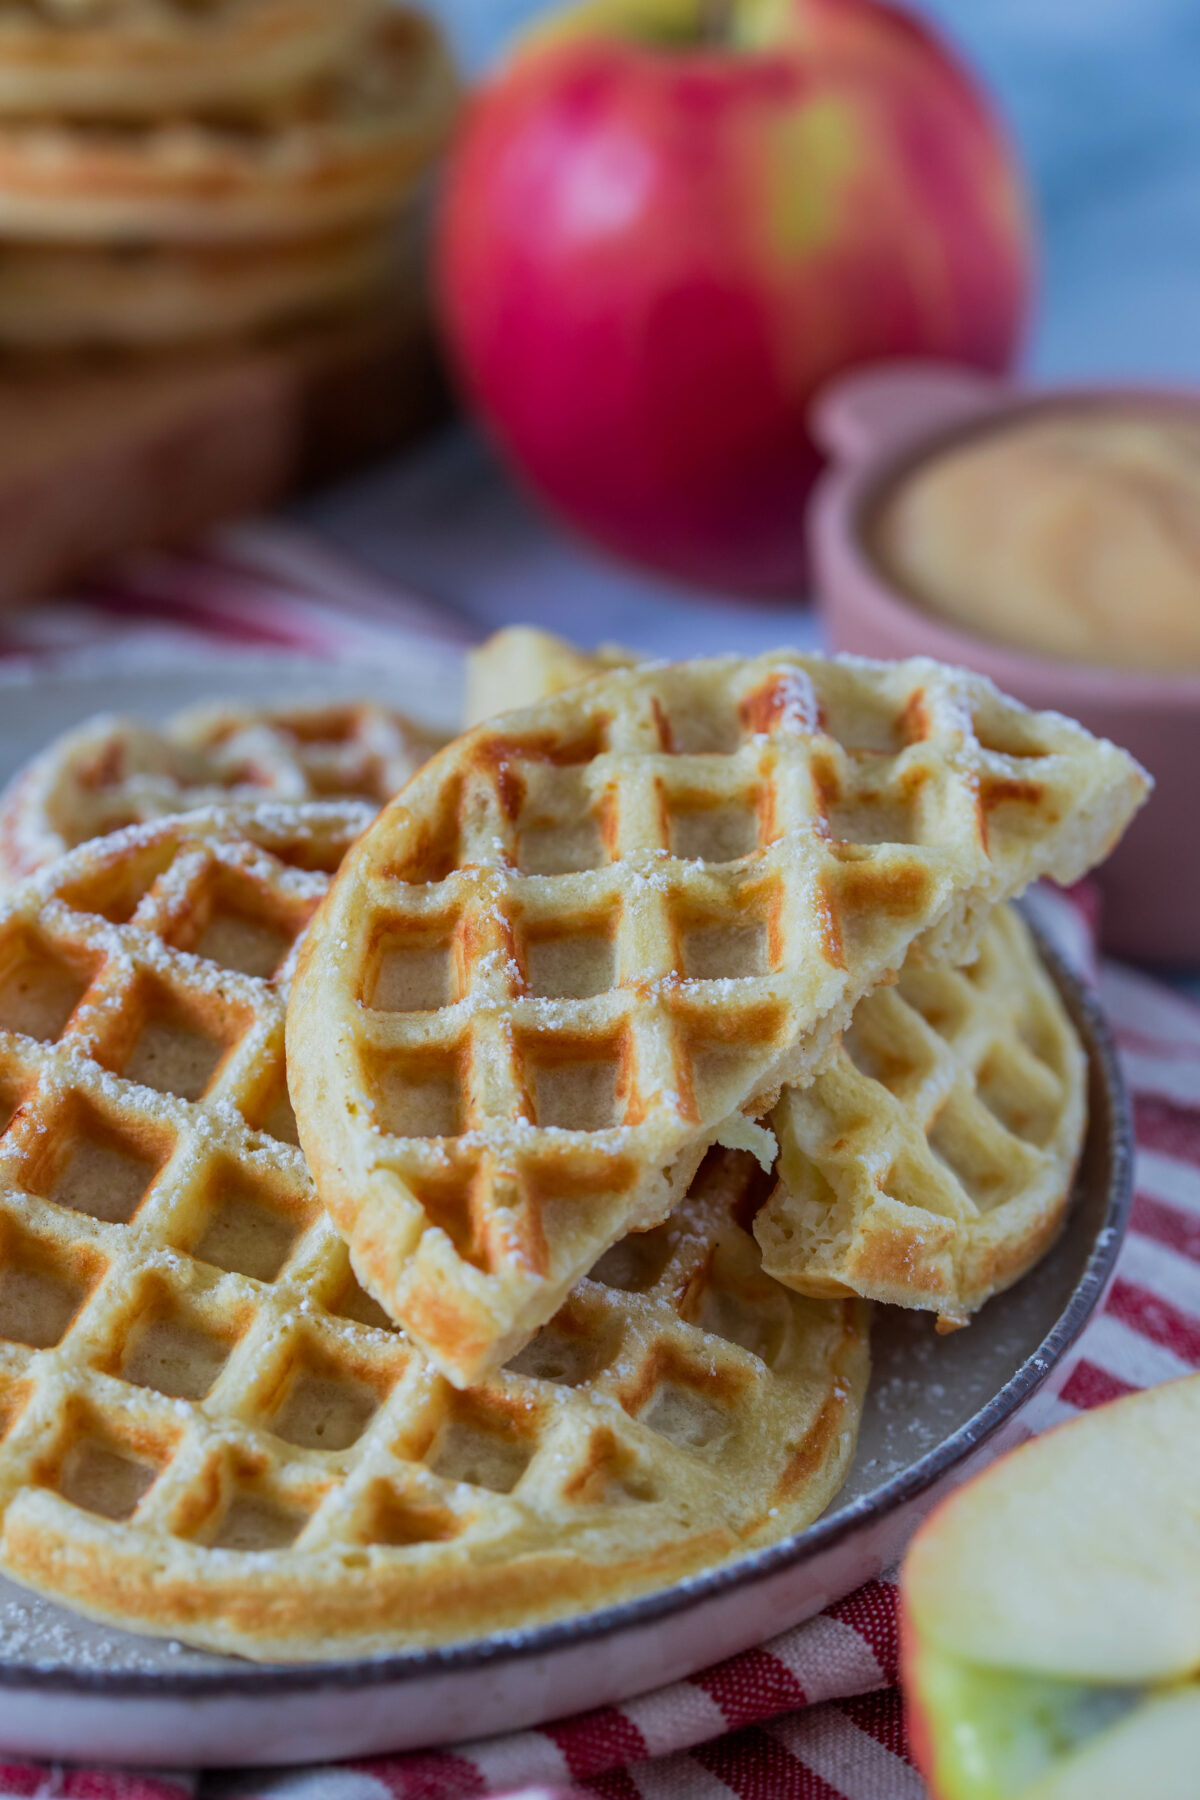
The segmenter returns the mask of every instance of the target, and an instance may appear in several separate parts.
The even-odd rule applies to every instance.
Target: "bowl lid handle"
[[[858,464],[872,456],[916,440],[929,431],[994,406],[1010,392],[1003,381],[969,368],[941,362],[889,362],[856,370],[821,389],[809,414],[813,438],[828,455],[845,464]]]

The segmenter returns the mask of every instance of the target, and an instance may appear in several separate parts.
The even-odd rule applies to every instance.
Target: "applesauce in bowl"
[[[1131,750],[1156,778],[1156,792],[1100,875],[1103,943],[1117,953],[1167,964],[1200,964],[1200,836],[1195,823],[1200,761],[1200,393],[1121,387],[1022,390],[943,363],[892,363],[865,368],[833,384],[817,399],[812,431],[830,457],[808,513],[813,583],[833,649],[881,658],[921,655],[980,671],[1031,707],[1058,709]]]
[[[1073,408],[1065,403],[982,432],[931,456],[902,476],[879,500],[867,527],[868,543],[882,569],[912,600],[962,628],[1034,652],[1073,661],[1168,674],[1200,670],[1200,418],[1137,405]]]

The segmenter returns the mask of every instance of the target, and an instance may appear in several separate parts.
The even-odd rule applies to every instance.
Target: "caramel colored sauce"
[[[867,531],[873,554],[887,575],[915,602],[962,628],[1017,648],[1075,662],[1160,673],[1200,671],[1200,418],[1142,407],[1066,405],[998,427],[933,456],[905,476],[882,500]]]

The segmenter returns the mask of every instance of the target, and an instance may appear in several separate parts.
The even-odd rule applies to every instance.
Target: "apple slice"
[[[1194,1800],[1200,1793],[1200,1377],[1192,1377],[1103,1407],[1013,1452],[942,1504],[916,1536],[905,1562],[901,1590],[902,1671],[915,1756],[938,1800]]]

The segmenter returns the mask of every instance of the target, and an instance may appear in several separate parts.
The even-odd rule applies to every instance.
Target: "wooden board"
[[[178,352],[140,359],[0,364],[0,605],[66,585],[120,550],[179,541],[215,522],[268,508],[306,485],[336,477],[399,445],[436,420],[446,408],[446,392],[427,315],[412,299],[399,299],[385,310],[256,344]]]

